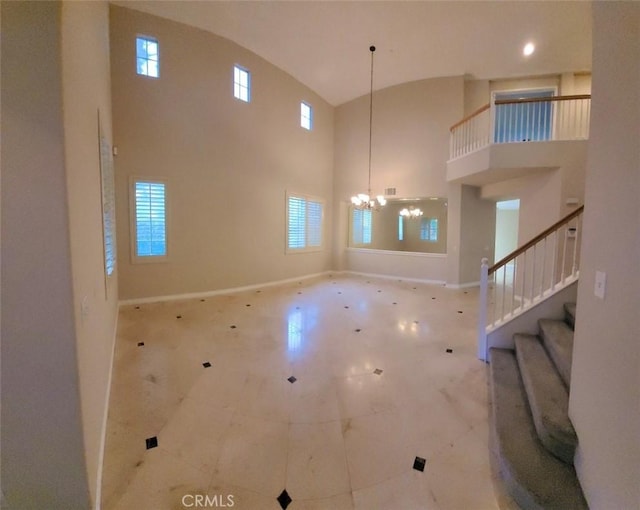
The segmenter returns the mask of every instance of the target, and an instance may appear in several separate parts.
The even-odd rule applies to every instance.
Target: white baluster
[[[488,287],[488,258],[483,258],[481,262],[480,289],[480,301],[478,321],[478,358],[488,362],[488,350],[486,330],[487,324]]]

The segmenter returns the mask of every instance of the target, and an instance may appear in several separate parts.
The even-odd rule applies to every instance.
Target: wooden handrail
[[[573,100],[590,99],[592,95],[588,94],[581,95],[555,96],[546,97],[534,98],[511,99],[495,100],[494,105],[512,104],[528,103],[549,102],[553,102]]]
[[[496,100],[494,101],[494,105],[515,104],[534,103],[545,102],[554,102],[574,100],[591,99],[591,94],[582,94],[580,95],[554,96],[537,98],[510,99]],[[487,103],[462,119],[454,124],[450,128],[450,132],[453,132],[456,128],[482,113],[490,108],[491,104]]]
[[[490,104],[489,102],[472,113],[456,123],[450,127],[450,132],[453,132],[453,130],[466,122],[476,116],[489,109],[490,108]]]
[[[490,275],[498,269],[523,253],[546,237],[557,229],[582,213],[584,209],[584,204],[557,222],[517,249],[496,263],[488,269],[488,274]]]

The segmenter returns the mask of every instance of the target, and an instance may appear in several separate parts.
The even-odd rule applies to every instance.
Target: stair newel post
[[[487,322],[488,298],[488,271],[489,267],[488,260],[485,256],[481,262],[480,289],[479,315],[478,318],[478,351],[477,355],[479,359],[488,362],[488,351],[486,330]]]

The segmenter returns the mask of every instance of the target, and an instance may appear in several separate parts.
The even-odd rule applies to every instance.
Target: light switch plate
[[[601,271],[596,271],[595,276],[595,281],[594,292],[595,296],[601,299],[605,299],[606,283],[606,273]]]

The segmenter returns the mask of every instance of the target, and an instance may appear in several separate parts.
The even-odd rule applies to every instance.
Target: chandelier
[[[351,201],[354,207],[358,209],[377,209],[386,204],[386,200],[383,195],[372,196],[371,189],[371,175],[372,131],[373,101],[373,56],[376,49],[375,46],[370,46],[371,58],[370,94],[369,117],[369,137],[368,170],[368,184],[367,193],[360,193],[351,197]]]
[[[401,210],[399,214],[404,217],[413,218],[417,218],[423,215],[423,212],[418,208],[411,207],[409,208],[405,208]]]

